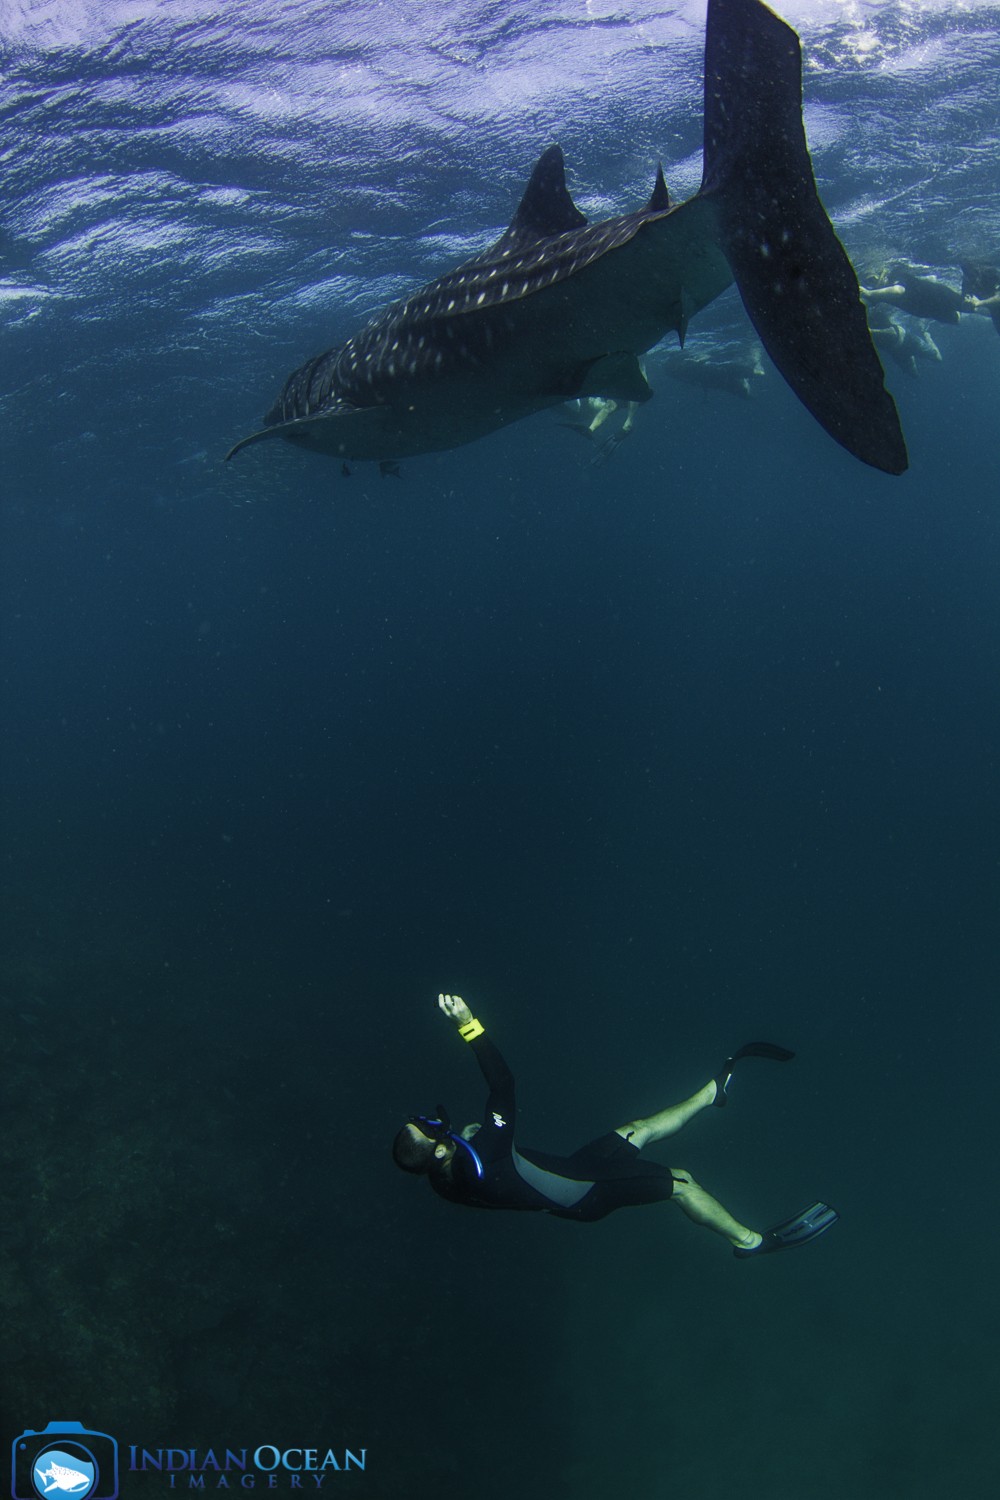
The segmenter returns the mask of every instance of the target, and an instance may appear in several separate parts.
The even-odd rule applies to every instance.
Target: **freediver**
[[[725,1105],[734,1066],[743,1058],[758,1057],[785,1062],[795,1054],[772,1043],[751,1043],[739,1049],[708,1082],[691,1097],[646,1118],[635,1119],[564,1157],[514,1145],[516,1107],[514,1077],[496,1046],[460,995],[440,994],[437,1003],[474,1052],[489,1089],[483,1124],[452,1130],[447,1113],[439,1105],[434,1115],[412,1115],[395,1137],[392,1156],[401,1170],[426,1176],[435,1192],[452,1202],[471,1207],[545,1212],[579,1222],[594,1222],[619,1208],[673,1200],[691,1220],[725,1238],[741,1260],[803,1245],[829,1229],[837,1221],[838,1213],[821,1201],[770,1229],[759,1231],[738,1221],[682,1168],[673,1168],[639,1157],[643,1147],[673,1135],[706,1107]]]

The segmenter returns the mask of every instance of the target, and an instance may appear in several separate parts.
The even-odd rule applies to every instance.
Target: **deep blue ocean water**
[[[679,197],[699,184],[702,6],[592,0],[544,4],[36,3],[0,4],[2,492],[3,1083],[0,1087],[0,1419],[6,1440],[66,1416],[151,1449],[293,1443],[367,1450],[367,1471],[326,1481],[373,1500],[660,1499],[940,1500],[996,1487],[995,1121],[1000,617],[996,439],[1000,340],[986,317],[931,328],[942,361],[889,372],[912,458],[900,480],[868,471],[829,442],[767,365],[748,402],[672,381],[665,353],[650,358],[655,397],[609,465],[545,414],[462,450],[406,462],[398,480],[267,444],[223,466],[297,363],[347,334],[374,309],[486,245],[506,223],[537,154],[559,139],[579,204],[595,219],[642,203],[659,159]],[[807,126],[821,193],[864,280],[901,257],[957,285],[961,260],[1000,258],[1000,7],[798,0],[783,12],[803,35]],[[765,1036],[797,1049],[790,1069],[748,1064],[726,1112],[708,1111],[666,1154],[760,1227],[821,1196],[843,1222],[809,1251],[746,1265],[668,1206],[581,1227],[532,1216],[461,1213],[394,1171],[387,1148],[400,1119],[444,1099],[462,1120],[482,1106],[477,1071],[435,1009],[438,990],[465,993],[516,1069],[525,1141],[559,1151],[694,1090],[742,1040]],[[753,352],[753,333],[733,290],[691,324],[688,353]],[[165,1479],[127,1474],[124,1496],[169,1494]]]

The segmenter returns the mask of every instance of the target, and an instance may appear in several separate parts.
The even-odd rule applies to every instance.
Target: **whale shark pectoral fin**
[[[884,384],[884,373],[869,333],[856,276],[818,195],[802,120],[801,49],[795,32],[757,0],[709,0],[706,32],[704,173],[700,196],[717,210],[719,240],[748,314],[772,360],[793,391],[834,440],[864,462],[889,474],[900,474],[908,467],[907,453],[895,405]]]
[[[311,431],[320,428],[335,418],[357,414],[358,408],[346,403],[337,403],[311,415],[272,423],[246,437],[234,445],[224,457],[227,462],[244,448],[272,438],[282,438],[295,444],[309,447],[315,444],[309,440]]]
[[[646,379],[637,357],[633,353],[621,352],[600,357],[588,366],[574,395],[582,397],[596,396],[623,402],[643,403],[651,399],[653,392]]]
[[[224,457],[224,462],[228,462],[240,451],[250,446],[277,435],[276,429],[272,427],[259,430],[239,441],[228,450]]]
[[[315,423],[316,418],[276,423],[256,431],[238,442],[226,453],[224,461],[228,462],[238,453],[249,446],[274,438],[284,438],[293,442],[302,440],[300,435]]]

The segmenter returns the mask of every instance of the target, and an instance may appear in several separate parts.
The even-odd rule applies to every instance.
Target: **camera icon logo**
[[[11,1488],[12,1500],[61,1500],[71,1496],[78,1500],[118,1500],[118,1444],[110,1435],[88,1429],[76,1421],[51,1421],[40,1432],[27,1429],[12,1443]]]

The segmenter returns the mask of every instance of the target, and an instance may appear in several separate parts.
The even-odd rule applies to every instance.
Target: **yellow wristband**
[[[465,1041],[470,1042],[484,1034],[484,1028],[478,1020],[474,1018],[459,1028],[460,1034]]]

